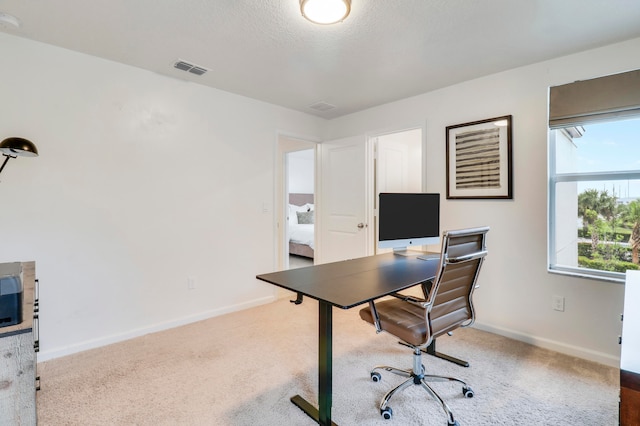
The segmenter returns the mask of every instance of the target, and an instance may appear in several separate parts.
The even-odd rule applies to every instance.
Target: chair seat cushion
[[[427,343],[427,328],[425,318],[425,310],[415,305],[403,301],[399,299],[393,299],[376,302],[376,308],[382,330],[390,333],[402,340],[410,344],[418,346]],[[360,310],[360,315],[362,319],[372,324],[374,324],[370,306]]]
[[[397,298],[375,303],[382,330],[390,333],[408,343],[417,346],[427,344],[430,338],[434,338],[451,331],[461,326],[472,318],[471,312],[463,297],[455,297],[434,307],[430,315],[431,330],[429,332],[425,318],[425,309]],[[362,319],[374,325],[370,307],[366,307],[359,311]]]

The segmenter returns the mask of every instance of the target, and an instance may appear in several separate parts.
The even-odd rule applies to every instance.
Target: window
[[[559,271],[574,272],[606,278],[623,280],[626,269],[638,269],[637,250],[640,246],[640,241],[636,242],[635,254],[630,239],[635,229],[640,238],[640,118],[552,130],[550,137],[554,172],[551,176],[550,199],[552,226],[550,261],[551,268]]]
[[[628,269],[640,269],[639,253],[640,249],[640,70],[627,73],[553,87],[550,92],[549,175],[549,271],[622,282]],[[631,86],[636,98],[628,96]]]

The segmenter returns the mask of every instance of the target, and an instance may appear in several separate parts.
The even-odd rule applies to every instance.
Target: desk
[[[319,324],[318,341],[319,345],[318,372],[319,381],[318,400],[319,405],[318,409],[297,394],[290,400],[322,426],[335,425],[331,420],[332,390],[332,306],[348,309],[387,295],[393,292],[404,290],[434,277],[439,263],[437,259],[421,260],[414,257],[397,256],[392,253],[379,255],[266,274],[258,275],[258,279],[319,301]]]

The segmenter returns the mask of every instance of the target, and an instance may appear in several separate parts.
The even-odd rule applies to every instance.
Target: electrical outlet
[[[196,279],[193,277],[188,277],[187,280],[187,286],[189,290],[194,290],[196,287]]]
[[[552,296],[552,308],[557,311],[564,312],[565,308],[565,298],[562,296],[561,296],[556,295]]]

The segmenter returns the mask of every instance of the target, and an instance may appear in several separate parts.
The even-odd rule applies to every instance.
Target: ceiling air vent
[[[199,76],[205,74],[208,70],[204,68],[190,63],[185,61],[179,60],[174,63],[174,67],[181,70],[194,74]]]
[[[330,110],[336,108],[336,106],[323,101],[319,101],[309,106],[308,108],[313,109],[320,112],[325,112]]]

